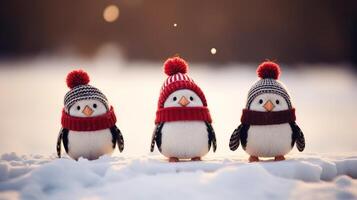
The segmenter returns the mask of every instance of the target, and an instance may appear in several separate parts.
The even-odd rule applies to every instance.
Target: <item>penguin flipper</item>
[[[300,128],[299,127],[296,123],[297,122],[292,122],[288,123],[290,124],[292,131],[292,141],[291,145],[293,148],[294,144],[295,142],[297,147],[297,148],[301,153],[305,148],[305,140],[304,135]]]
[[[68,129],[62,128],[61,129],[58,135],[56,148],[58,157],[61,158],[61,143],[63,140],[63,142],[66,152],[68,152]]]
[[[206,122],[205,123],[207,128],[208,134],[208,149],[210,149],[212,143],[213,147],[213,152],[215,152],[217,147],[216,137],[215,132],[211,124],[212,123]]]
[[[244,150],[246,148],[247,140],[248,133],[247,133],[250,126],[251,125],[241,124],[234,130],[234,131],[231,136],[229,146],[232,151],[234,151],[239,147],[239,143],[241,143]]]
[[[69,144],[68,140],[68,136],[69,130],[64,128],[63,129],[63,135],[62,139],[63,143],[66,153],[68,153],[69,149],[68,151],[68,144]]]
[[[118,145],[118,148],[121,153],[124,149],[124,140],[123,136],[121,132],[117,127],[115,124],[114,126],[110,128],[110,129],[112,136],[113,150],[115,147],[117,142]]]
[[[161,139],[162,135],[161,130],[164,124],[165,123],[161,123],[157,125],[156,126],[152,135],[151,145],[150,148],[150,152],[153,152],[154,151],[155,141],[156,143],[156,144],[160,152],[161,152]]]
[[[62,127],[59,133],[57,138],[57,142],[56,146],[57,154],[58,158],[61,158],[61,147],[62,137],[63,133],[62,135],[62,129],[63,129]]]

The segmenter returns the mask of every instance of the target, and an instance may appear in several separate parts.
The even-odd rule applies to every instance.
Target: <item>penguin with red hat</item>
[[[186,61],[179,57],[168,58],[164,65],[164,73],[168,76],[161,89],[157,108],[155,124],[156,126],[152,137],[151,148],[152,153],[154,149],[155,143],[162,154],[168,158],[170,162],[177,162],[181,159],[190,159],[193,161],[198,161],[209,152],[212,146],[214,153],[216,149],[216,138],[214,130],[211,124],[212,121],[205,96],[201,89],[197,85],[187,74],[188,68]]]

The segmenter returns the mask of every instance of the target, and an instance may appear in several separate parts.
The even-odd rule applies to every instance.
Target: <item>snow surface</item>
[[[124,157],[114,157],[104,156],[92,162],[82,158],[78,162],[67,158],[57,159],[54,155],[50,156],[32,155],[18,155],[14,153],[8,153],[1,156],[0,165],[0,199],[140,199],[253,199],[357,199],[357,158],[356,154],[346,155],[322,155],[308,154],[290,155],[287,161],[274,162],[269,160],[257,163],[247,163],[246,157],[235,157],[231,158],[217,157],[208,157],[201,162],[191,162],[169,163],[160,156]]]
[[[297,153],[295,148],[289,156],[289,160],[280,162],[247,163],[247,156],[241,148],[234,152],[229,151],[228,142],[232,131],[238,126],[241,110],[245,104],[247,92],[256,78],[255,70],[260,61],[251,64],[233,63],[218,67],[218,64],[190,63],[189,74],[204,91],[207,99],[217,137],[218,148],[214,155],[211,151],[202,162],[167,163],[157,151],[149,155],[150,143],[159,91],[166,77],[162,71],[162,63],[138,62],[129,62],[104,50],[92,59],[67,56],[61,57],[41,57],[24,60],[8,61],[0,60],[0,112],[0,199],[178,199],[347,199],[357,199],[357,114],[357,80],[355,71],[343,65],[332,67],[327,64],[321,64],[312,68],[304,63],[293,69],[287,68],[283,65],[281,79],[289,89],[297,114],[297,122],[304,132],[307,144],[304,153]],[[121,130],[125,139],[125,151],[119,155],[117,148],[113,157],[104,157],[95,161],[81,160],[77,162],[67,158],[57,159],[51,154],[56,151],[55,144],[60,126],[61,110],[63,106],[63,98],[67,90],[65,80],[67,73],[76,68],[84,68],[91,77],[91,84],[101,89],[115,109],[118,120],[117,125]]]

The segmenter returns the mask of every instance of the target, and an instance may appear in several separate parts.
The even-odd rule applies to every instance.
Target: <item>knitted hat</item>
[[[250,106],[250,105],[256,96],[257,96],[264,93],[273,93],[281,96],[285,99],[287,103],[289,108],[292,108],[290,97],[285,87],[278,79],[281,72],[280,69],[279,65],[275,63],[270,61],[267,61],[260,64],[257,69],[257,74],[261,79],[254,83],[254,84],[251,88],[248,93],[248,97],[246,105],[247,110]]]
[[[170,94],[178,90],[183,89],[189,89],[193,91],[198,95],[202,102],[204,107],[208,106],[207,105],[206,99],[204,94],[202,91],[186,73],[187,73],[188,69],[188,65],[185,60],[179,57],[174,57],[166,60],[164,64],[164,71],[168,76],[161,89],[158,104],[158,108],[163,108],[166,100]]]
[[[67,75],[66,81],[67,85],[71,90],[67,92],[64,98],[64,102],[65,110],[68,111],[72,105],[79,101],[84,100],[91,99],[95,99],[100,101],[105,105],[107,109],[109,108],[108,103],[108,101],[105,95],[98,89],[88,84],[90,80],[88,74],[82,70],[74,70]]]

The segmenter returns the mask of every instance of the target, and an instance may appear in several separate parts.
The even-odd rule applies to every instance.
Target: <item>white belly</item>
[[[105,154],[111,155],[113,151],[112,135],[109,129],[103,129],[105,130],[92,131],[88,132],[82,131],[69,131],[68,138],[68,153],[70,157],[77,160],[80,157],[86,158],[90,160],[96,159]]]
[[[273,125],[251,125],[248,131],[247,145],[245,151],[250,155],[261,157],[273,157],[286,154],[292,149],[291,145],[292,137],[292,131],[290,126],[287,122],[283,124]]]
[[[162,154],[167,157],[176,157],[180,159],[188,159],[196,157],[201,157],[208,153],[208,135],[207,128],[205,123],[201,121],[179,121],[177,122],[166,122],[162,129],[162,145],[161,143]]]

